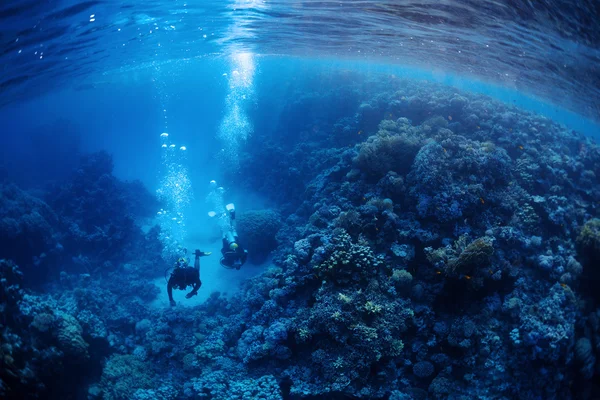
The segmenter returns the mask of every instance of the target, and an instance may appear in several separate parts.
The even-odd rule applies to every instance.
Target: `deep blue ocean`
[[[360,399],[419,400],[600,399],[600,5],[594,0],[338,1],[221,1],[6,0],[0,4],[0,399],[166,400],[201,399]]]

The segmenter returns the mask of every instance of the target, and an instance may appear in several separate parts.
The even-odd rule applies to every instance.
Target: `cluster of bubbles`
[[[231,221],[227,212],[229,205],[226,206],[223,199],[225,191],[223,187],[217,186],[216,181],[212,180],[209,185],[210,189],[205,201],[211,206],[211,210],[208,214],[210,218],[215,218],[222,233],[227,232],[230,228]]]
[[[160,239],[163,245],[162,257],[167,261],[177,257],[181,251],[186,233],[185,214],[192,200],[192,190],[186,163],[186,156],[187,150],[185,146],[177,146],[170,142],[168,133],[161,133],[162,159],[162,175],[157,192],[158,198],[165,207],[156,213],[161,230]]]
[[[228,78],[228,85],[229,91],[226,99],[225,110],[225,114],[219,128],[219,136],[223,144],[222,154],[224,164],[232,168],[237,168],[239,165],[239,146],[244,143],[253,131],[253,126],[248,117],[246,110],[248,104],[253,97],[254,87],[253,83],[256,66],[255,65],[253,53],[236,53],[231,56],[231,62],[232,70],[230,74],[222,74]]]

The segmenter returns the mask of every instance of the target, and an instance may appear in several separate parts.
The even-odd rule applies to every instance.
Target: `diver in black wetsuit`
[[[202,284],[200,277],[200,262],[199,258],[202,256],[209,256],[212,252],[201,252],[199,249],[194,252],[195,258],[194,267],[189,267],[188,262],[185,258],[181,258],[175,263],[175,267],[168,281],[167,288],[170,304],[170,305],[175,307],[176,303],[173,299],[172,294],[172,288],[184,290],[189,286],[193,286],[192,291],[185,296],[188,299],[195,295],[196,295]]]
[[[221,250],[222,256],[220,262],[223,267],[231,269],[232,268],[239,270],[244,263],[246,262],[247,258],[247,250],[243,249],[238,243],[238,237],[228,233],[223,239],[223,246]]]
[[[235,212],[235,207],[233,202],[223,206],[223,195],[224,191],[223,187],[217,187],[217,183],[214,180],[210,182],[211,191],[207,197],[207,201],[213,203],[214,210],[208,213],[209,217],[216,218],[221,230],[223,243],[221,251],[222,255],[220,262],[221,266],[228,269],[234,269],[239,270],[246,261],[248,252],[240,245],[236,229]]]

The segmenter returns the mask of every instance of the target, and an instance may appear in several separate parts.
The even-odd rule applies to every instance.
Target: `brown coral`
[[[589,260],[600,260],[600,219],[595,218],[588,221],[586,223],[581,230],[577,238],[577,244],[580,254],[585,258]]]
[[[492,239],[485,237],[476,239],[468,244],[468,235],[464,235],[454,242],[454,246],[448,246],[436,249],[429,247],[425,249],[426,256],[430,263],[440,268],[444,268],[446,273],[452,275],[469,275],[478,267],[486,266],[490,263],[494,250]]]
[[[451,259],[448,264],[449,270],[454,273],[467,274],[471,272],[475,267],[488,265],[492,256],[494,251],[493,245],[490,239],[486,238],[479,238],[470,243],[460,254],[457,258]]]
[[[422,144],[422,138],[415,128],[391,121],[383,121],[380,125],[380,129],[377,134],[372,136],[364,143],[360,147],[359,153],[353,160],[356,166],[362,171],[366,173],[370,176],[380,178],[390,171],[402,174],[407,173],[410,168],[413,160]],[[402,132],[399,134],[394,132]]]
[[[83,338],[82,335],[83,330],[77,320],[69,314],[63,314],[58,322],[58,329],[56,336],[62,350],[70,356],[83,359],[88,358],[88,353],[87,351],[88,345]]]

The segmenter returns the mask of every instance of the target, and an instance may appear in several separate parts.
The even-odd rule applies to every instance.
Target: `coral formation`
[[[281,225],[281,217],[276,211],[267,209],[265,210],[251,210],[241,213],[237,218],[237,225],[238,233],[243,241],[243,245],[252,251],[249,251],[249,257],[253,262],[258,263],[263,262],[272,250],[277,246],[276,235]]]
[[[148,389],[154,387],[155,382],[151,366],[132,355],[123,355],[115,354],[108,359],[104,368],[100,382],[100,386],[104,399],[111,400],[131,398],[135,392],[139,398],[138,389]]]
[[[353,160],[356,166],[370,176],[376,179],[380,178],[389,172],[394,172],[403,175],[409,171],[414,158],[421,146],[423,139],[419,129],[412,127],[406,118],[401,118],[396,121],[386,120],[381,122],[378,132],[360,145],[358,154]]]
[[[50,207],[42,200],[35,197],[13,185],[0,185],[0,240],[2,244],[0,251],[0,257],[11,259],[25,268],[35,268],[42,279],[46,276],[45,272],[40,271],[44,266],[46,258],[61,251],[60,237],[57,231],[58,217]]]
[[[600,261],[600,219],[592,219],[586,222],[577,238],[577,244],[583,256],[591,262]]]

